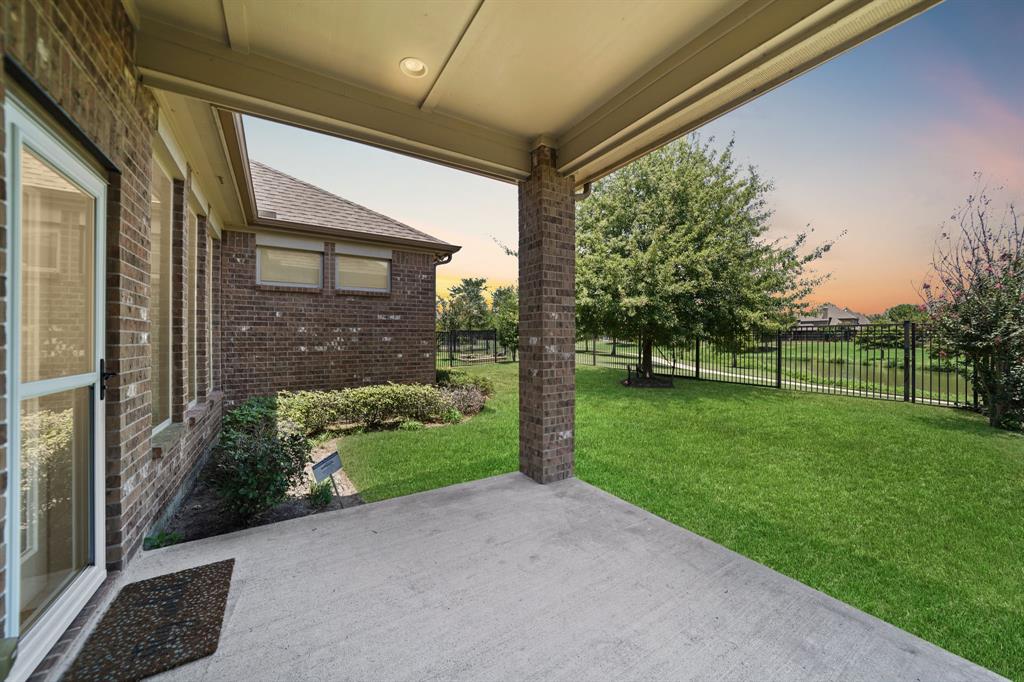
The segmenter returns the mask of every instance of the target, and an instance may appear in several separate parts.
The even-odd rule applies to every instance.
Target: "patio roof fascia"
[[[504,181],[516,181],[528,177],[530,141],[439,113],[424,113],[418,106],[276,60],[236,51],[220,42],[162,23],[150,22],[149,29],[137,35],[136,60],[145,85],[193,97],[230,110],[239,111],[423,158]]]
[[[743,5],[701,38],[683,48],[558,138],[559,172],[574,175],[578,184],[594,181],[667,143],[698,128],[934,6],[943,0],[812,0],[819,8],[808,13],[806,3],[765,1]],[[757,49],[740,54],[736,44],[758,43]]]
[[[575,176],[577,187],[594,180],[762,94],[942,1],[930,0],[750,0],[565,130],[544,133],[558,151],[558,172]],[[535,141],[436,111],[450,68],[456,68],[460,58],[459,45],[429,95],[418,105],[254,53],[228,20],[228,44],[150,19],[138,35],[136,55],[144,83],[232,109],[350,139],[506,181],[517,182],[526,178]]]

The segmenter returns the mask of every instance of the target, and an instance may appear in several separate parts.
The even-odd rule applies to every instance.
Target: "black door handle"
[[[104,400],[107,387],[107,381],[111,378],[117,376],[117,372],[108,372],[105,368],[105,359],[100,359],[100,400]]]

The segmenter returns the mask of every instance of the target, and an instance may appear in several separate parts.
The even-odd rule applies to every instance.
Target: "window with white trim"
[[[323,252],[267,246],[257,246],[257,279],[260,284],[312,288],[321,288],[323,279]]]
[[[337,254],[335,258],[336,288],[347,290],[382,292],[389,292],[391,287],[391,263],[389,259],[347,254]]]

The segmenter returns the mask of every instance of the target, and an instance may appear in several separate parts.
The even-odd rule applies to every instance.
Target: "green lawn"
[[[1002,674],[1024,681],[1024,437],[990,429],[981,417],[951,409],[682,380],[674,390],[632,390],[620,387],[621,371],[581,367],[577,373],[577,473],[581,479]],[[413,432],[374,433],[348,437],[341,444],[346,469],[367,500],[377,500],[512,471],[517,467],[517,365],[493,365],[470,370],[494,377],[499,391],[483,413],[460,425]]]

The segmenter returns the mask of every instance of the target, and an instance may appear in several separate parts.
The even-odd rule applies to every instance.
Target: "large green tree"
[[[925,306],[919,304],[903,303],[891,307],[886,310],[877,321],[891,323],[901,323],[905,321],[916,322],[925,322],[929,319],[929,315]]]
[[[443,330],[477,330],[493,328],[491,313],[485,295],[487,289],[486,278],[464,278],[449,288],[449,298],[438,297],[438,327]]]
[[[491,307],[498,341],[511,352],[511,359],[515,362],[518,348],[519,301],[518,290],[514,285],[497,287],[492,294]]]
[[[640,372],[652,373],[652,346],[676,344],[697,337],[708,338],[736,351],[750,332],[771,330],[790,324],[804,305],[804,299],[823,278],[808,267],[832,247],[831,241],[808,249],[806,231],[787,242],[766,238],[772,214],[766,199],[772,187],[753,166],[743,167],[734,160],[732,141],[721,152],[697,139],[680,139],[644,157],[595,184],[591,197],[577,206],[577,322],[583,332],[641,340]]]

